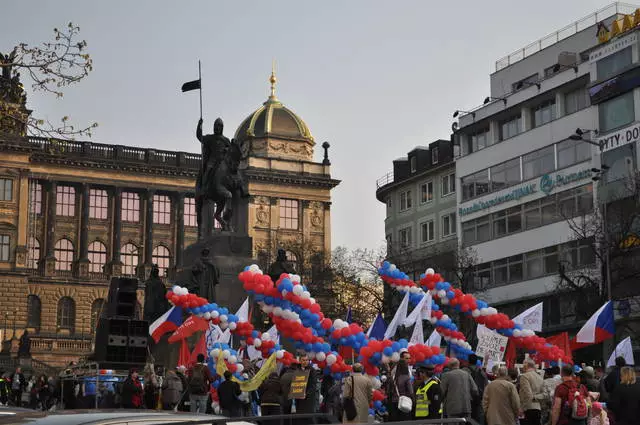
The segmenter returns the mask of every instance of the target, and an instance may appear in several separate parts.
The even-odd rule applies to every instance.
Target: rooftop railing
[[[615,2],[579,20],[544,37],[496,61],[495,66],[496,72],[524,59],[585,29],[605,19],[618,14],[632,14],[639,7],[627,3]]]
[[[386,185],[394,182],[394,175],[393,171],[391,171],[380,178],[376,180],[376,189],[378,189]]]

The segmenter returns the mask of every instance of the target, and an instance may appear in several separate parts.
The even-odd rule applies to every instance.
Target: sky
[[[315,161],[322,161],[321,143],[329,141],[332,177],[343,181],[332,193],[332,245],[353,248],[377,248],[384,243],[385,206],[375,199],[376,180],[392,169],[392,162],[418,145],[449,138],[453,111],[477,107],[489,93],[489,75],[494,69],[496,60],[609,4],[605,1],[581,0],[539,0],[532,2],[501,0],[438,2],[425,0],[221,1],[112,0],[100,2],[15,0],[2,3],[3,17],[0,29],[0,51],[9,52],[18,43],[38,44],[52,39],[53,29],[71,22],[79,26],[94,62],[94,71],[80,83],[66,90],[61,101],[48,94],[28,92],[28,106],[35,116],[57,121],[66,114],[75,125],[99,123],[91,141],[194,152],[201,150],[194,133],[199,114],[198,92],[180,93],[181,83],[198,78],[197,60],[201,59],[205,129],[211,129],[216,116],[225,120],[225,135],[232,138],[238,125],[267,99],[272,60],[276,59],[278,98],[306,121],[316,141]]]

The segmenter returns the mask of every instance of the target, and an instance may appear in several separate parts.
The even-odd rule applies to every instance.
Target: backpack
[[[192,375],[189,382],[189,388],[191,393],[196,394],[207,394],[207,389],[205,379],[205,375],[203,369],[204,366],[200,364],[193,366]]]
[[[567,399],[564,404],[565,416],[572,419],[581,420],[589,418],[590,414],[590,403],[584,395],[581,387],[571,387],[567,386],[569,390]]]

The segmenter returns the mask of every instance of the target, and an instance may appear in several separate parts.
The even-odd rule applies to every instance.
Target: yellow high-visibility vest
[[[416,391],[416,399],[415,418],[424,418],[429,416],[429,407],[432,401],[428,399],[427,393],[430,388],[434,385],[438,383],[439,384],[438,380],[432,378],[423,386]],[[441,416],[443,412],[442,403],[441,403],[439,413]]]

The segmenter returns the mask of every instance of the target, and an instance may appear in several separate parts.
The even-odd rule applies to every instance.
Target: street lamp
[[[596,142],[589,139],[585,139],[584,136],[587,133],[593,133],[598,134],[598,130],[594,130],[577,128],[574,134],[570,135],[569,138],[570,140],[581,141],[599,147],[600,151],[602,152],[604,148],[604,141]]]

